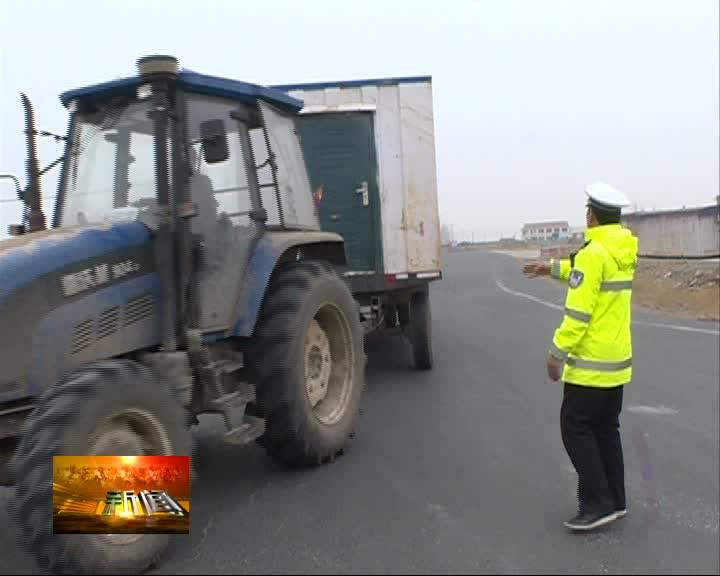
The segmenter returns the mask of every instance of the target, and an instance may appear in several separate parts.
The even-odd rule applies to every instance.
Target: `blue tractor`
[[[30,103],[25,99],[28,151],[28,182],[18,193],[25,205],[23,224],[11,227],[11,237],[0,244],[0,478],[17,487],[10,506],[22,541],[45,569],[60,573],[140,572],[154,562],[168,542],[168,535],[52,535],[52,457],[56,455],[192,455],[192,426],[200,413],[217,413],[225,417],[226,441],[239,445],[257,441],[274,457],[289,465],[307,466],[328,462],[343,451],[353,430],[364,384],[365,359],[359,310],[347,285],[336,271],[346,263],[343,237],[320,230],[295,122],[303,103],[277,90],[181,69],[173,56],[152,56],[139,59],[137,76],[69,91],[60,96],[71,115],[61,165],[60,184],[52,221],[46,226],[40,200],[40,174],[35,147],[35,124]]]

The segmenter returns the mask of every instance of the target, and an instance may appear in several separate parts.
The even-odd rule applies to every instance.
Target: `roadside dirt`
[[[644,308],[665,313],[679,318],[701,320],[720,321],[720,262],[692,261],[683,260],[661,261],[641,260],[637,268],[633,296],[635,304]]]

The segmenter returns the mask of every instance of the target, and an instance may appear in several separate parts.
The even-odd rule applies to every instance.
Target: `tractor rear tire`
[[[415,368],[419,370],[431,370],[433,366],[432,335],[432,322],[429,295],[427,287],[424,290],[414,293],[410,301],[410,324],[409,328]]]
[[[271,456],[290,466],[318,465],[331,460],[346,447],[358,413],[364,384],[364,339],[357,305],[348,287],[328,263],[308,261],[287,266],[277,272],[268,290],[255,333],[253,363],[256,381],[257,401],[253,412],[266,419],[266,433],[258,440]]]
[[[52,573],[105,574],[109,573],[134,574],[144,571],[158,559],[170,540],[166,534],[118,535],[92,534],[53,534],[53,455],[190,455],[192,442],[185,411],[167,383],[154,377],[149,369],[137,363],[125,360],[114,360],[90,364],[74,372],[49,389],[27,420],[14,459],[17,482],[15,495],[10,507],[22,544],[35,557],[42,568]]]

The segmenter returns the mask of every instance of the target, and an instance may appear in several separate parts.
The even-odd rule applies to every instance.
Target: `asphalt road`
[[[202,480],[194,491],[191,536],[177,538],[155,573],[338,573],[482,572],[505,573],[718,573],[719,359],[717,325],[678,322],[636,313],[634,380],[626,389],[622,426],[626,463],[628,516],[598,533],[580,536],[567,533],[561,523],[575,512],[576,476],[562,448],[558,417],[562,387],[547,380],[543,363],[553,330],[561,318],[562,289],[546,280],[526,280],[512,257],[467,251],[446,256],[445,279],[432,288],[436,368],[429,374],[409,370],[409,349],[398,337],[373,338],[369,343],[368,386],[356,437],[347,453],[333,463],[311,471],[288,471],[273,463],[256,445],[239,449],[224,445],[212,433],[220,424],[209,417],[199,429]],[[0,573],[30,573],[33,562],[16,548],[7,523],[0,537]],[[2,490],[0,500],[11,497],[11,491]]]

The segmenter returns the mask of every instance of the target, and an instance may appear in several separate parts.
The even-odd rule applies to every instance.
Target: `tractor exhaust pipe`
[[[158,228],[156,234],[155,247],[161,290],[160,312],[161,320],[162,347],[164,352],[174,352],[182,342],[182,336],[178,330],[178,296],[176,282],[176,257],[175,242],[177,218],[177,211],[170,189],[167,140],[169,131],[169,118],[172,111],[172,105],[169,97],[170,85],[178,73],[178,61],[170,56],[148,56],[137,60],[138,72],[141,78],[150,84],[153,109],[149,114],[154,124],[154,147]]]
[[[37,154],[35,121],[33,107],[28,97],[23,93],[21,97],[25,113],[26,153],[27,187],[23,193],[24,209],[23,223],[26,227],[26,231],[30,233],[46,229],[46,219],[42,210],[41,195],[40,169]]]

